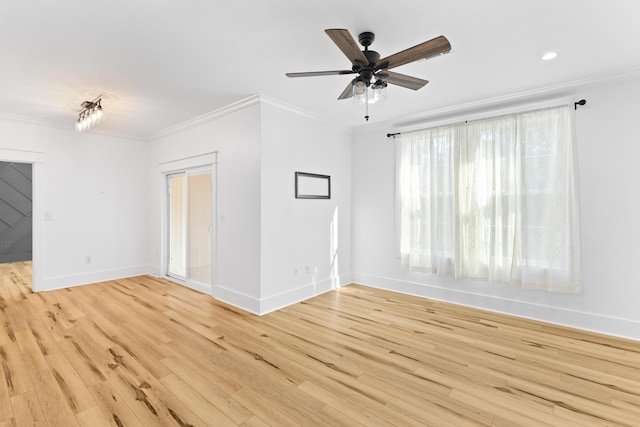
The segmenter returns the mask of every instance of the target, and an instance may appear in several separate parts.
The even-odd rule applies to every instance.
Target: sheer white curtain
[[[481,120],[402,134],[400,144],[400,229],[402,263],[414,270],[499,282],[511,283],[558,292],[581,292],[579,226],[571,111],[567,106]]]

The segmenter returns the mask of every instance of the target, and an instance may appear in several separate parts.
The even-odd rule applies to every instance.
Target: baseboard
[[[384,277],[359,273],[353,273],[353,282],[362,285],[401,293],[490,311],[588,331],[640,341],[640,321],[618,318],[591,313],[548,306],[484,295],[458,290],[438,287],[422,283],[417,283]]]
[[[229,288],[219,285],[215,285],[213,291],[213,297],[221,301],[254,314],[259,314],[260,302],[258,298],[241,293]]]
[[[216,286],[212,294],[215,298],[246,311],[259,315],[263,315],[352,283],[401,293],[530,319],[640,341],[640,321],[618,318],[591,313],[548,306],[484,295],[453,289],[448,289],[431,285],[360,273],[352,273],[314,283],[310,283],[288,291],[259,299],[222,286]],[[137,276],[147,274],[154,275],[154,266],[146,265],[140,265],[121,268],[48,278],[44,278],[40,289],[33,289],[34,292],[46,291]]]
[[[335,278],[330,278],[325,280],[307,284],[284,292],[259,299],[236,291],[232,289],[219,285],[214,288],[213,296],[217,299],[228,304],[257,315],[264,315],[288,306],[305,300],[337,288],[352,282],[351,274],[346,274]]]
[[[140,265],[136,266],[132,266],[115,269],[103,270],[57,277],[43,278],[42,285],[39,289],[33,289],[34,292],[54,290],[83,285],[119,279],[148,274],[150,266],[146,265]]]
[[[260,315],[264,315],[288,306],[338,288],[351,282],[352,278],[350,274],[345,274],[334,278],[330,278],[320,281],[312,283],[281,293],[269,296],[270,297],[261,298],[260,303]]]
[[[147,274],[151,275],[155,277],[161,277],[161,270],[159,265],[148,265],[147,268]]]

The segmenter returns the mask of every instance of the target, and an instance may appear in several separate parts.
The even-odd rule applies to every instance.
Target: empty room
[[[640,426],[640,281],[634,274],[640,258],[639,138],[630,130],[640,111],[640,4],[625,0],[509,1],[336,1],[115,1],[95,2],[2,1],[0,20],[0,427],[141,426]]]

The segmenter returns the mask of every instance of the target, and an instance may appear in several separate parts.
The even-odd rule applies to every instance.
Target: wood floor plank
[[[41,352],[45,356],[51,354],[58,353],[60,350],[55,339],[38,314],[38,312],[32,303],[32,299],[30,298],[18,303],[23,314],[29,331],[34,338]]]
[[[65,356],[61,353],[57,353],[46,356],[46,360],[56,381],[68,404],[72,411],[77,414],[88,410],[96,406],[96,404],[82,379]]]
[[[105,350],[91,351],[92,357],[101,358],[96,364],[111,385],[122,397],[128,406],[145,425],[181,425],[204,426],[207,425],[201,420],[189,409],[187,405],[173,395],[161,382],[145,369],[136,358],[135,354],[131,354],[118,345],[114,345]]]
[[[268,426],[296,427],[300,427],[300,423],[289,417],[287,415],[271,404],[267,402],[249,389],[241,389],[232,395],[232,398],[241,404],[252,409],[252,411],[259,419],[264,421]]]
[[[76,416],[79,424],[83,427],[109,427],[111,424],[109,420],[105,416],[103,412],[96,406],[94,406],[84,411],[77,413]]]
[[[256,316],[169,281],[147,275],[37,294],[30,293],[30,263],[0,264],[0,427],[141,426],[408,426],[640,426],[640,342],[583,331],[355,285],[343,287],[261,317]]]
[[[6,344],[0,347],[0,362],[3,372],[7,390],[10,396],[14,396],[25,393],[32,390],[33,388],[29,375],[29,371],[24,363],[23,358],[17,343]]]
[[[0,421],[8,421],[13,418],[13,411],[11,403],[11,396],[9,392],[9,384],[5,375],[4,369],[0,369]]]
[[[14,341],[13,336],[16,332],[27,330],[28,326],[26,322],[23,314],[20,309],[18,303],[20,300],[8,304],[4,309],[3,312],[5,319],[4,323],[4,327],[8,336],[10,337],[11,341]]]
[[[67,360],[78,374],[87,388],[91,385],[101,383],[107,380],[105,377],[97,367],[96,364],[90,355],[84,350],[82,341],[78,342],[74,336],[68,335],[66,339],[59,343],[59,347]],[[79,328],[77,334],[81,333]]]
[[[269,427],[269,424],[268,424],[257,416],[253,416],[248,420],[241,424],[241,427]]]
[[[21,331],[15,333],[17,343],[25,365],[30,372],[44,370],[48,368],[44,355],[34,336],[31,331]]]
[[[359,420],[368,426],[382,426],[397,425],[392,421],[400,414],[390,409],[383,414],[382,412],[386,407],[383,405],[368,401],[359,397],[356,392],[345,398],[343,394],[344,390],[340,389],[336,384],[336,389],[328,389],[311,382],[307,382],[299,385],[300,390],[321,401],[338,411],[344,413],[348,416]]]
[[[251,355],[229,351],[215,355],[212,359],[217,368],[224,371],[234,372],[234,377],[238,378],[240,383],[244,384],[244,388],[232,395],[237,400],[236,396],[242,396],[253,400],[256,395],[260,396],[258,402],[267,404],[286,414],[288,418],[295,420],[300,425],[320,425],[316,419],[316,413],[321,410],[324,405],[319,401],[309,398],[299,392],[294,383],[290,382],[287,377],[279,376],[277,370],[270,361],[260,358],[255,358]],[[258,413],[259,418],[265,418]],[[242,393],[250,390],[250,393]],[[241,399],[240,403],[245,404]]]
[[[15,419],[16,425],[22,427],[47,427],[48,425],[46,420],[38,398],[33,390],[12,397],[12,405],[14,409]]]
[[[174,357],[162,359],[162,363],[166,365],[173,373],[184,381],[212,404],[218,408],[237,425],[239,425],[249,420],[253,416],[252,412],[247,409],[236,401],[230,398],[231,394],[240,389],[240,387],[233,388],[228,392],[219,387],[225,380],[219,376],[210,377],[207,372],[202,370],[198,371],[193,369],[181,360]]]
[[[171,374],[160,379],[161,382],[167,389],[172,391],[176,397],[179,397],[192,412],[207,424],[211,424],[222,427],[226,426],[230,427],[237,426],[237,423],[227,416],[221,409],[217,407],[202,395],[196,391],[188,384],[175,375]]]
[[[115,391],[110,383],[104,382],[92,384],[89,388],[93,398],[111,426],[116,427],[145,427],[142,423],[125,402],[123,398]]]
[[[424,387],[422,388],[414,387],[410,384],[397,381],[393,377],[380,378],[370,373],[360,377],[360,381],[385,390],[395,396],[387,405],[392,408],[396,408],[410,416],[415,418],[426,412],[430,415],[426,418],[417,419],[431,421],[435,420],[442,421],[443,425],[451,424],[461,426],[491,425],[494,415],[483,408],[476,407],[463,402],[456,402],[450,398],[451,389],[447,388],[447,393],[434,392]]]
[[[59,426],[78,427],[78,422],[57,382],[52,372],[48,369],[35,372],[31,375],[35,393],[42,408],[44,416],[50,426]]]

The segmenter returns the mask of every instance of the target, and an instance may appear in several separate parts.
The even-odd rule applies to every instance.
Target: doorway
[[[26,294],[32,291],[33,250],[33,165],[29,163],[24,163],[5,161],[0,161],[0,272],[2,276],[11,279],[5,283],[18,288],[10,290],[14,293]]]
[[[210,294],[212,289],[213,265],[213,186],[211,169],[197,169],[167,174],[168,204],[168,246],[167,275],[171,278],[190,287]]]

